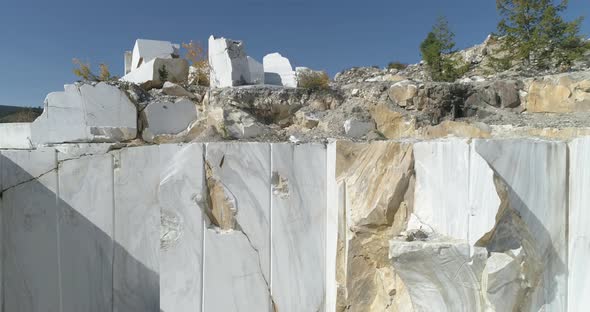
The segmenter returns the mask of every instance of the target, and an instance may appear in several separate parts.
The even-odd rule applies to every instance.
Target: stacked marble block
[[[330,263],[336,257],[328,252],[330,226],[327,177],[333,168],[328,159],[329,148],[322,144],[299,145],[256,143],[201,143],[182,145],[156,145],[109,151],[109,144],[63,145],[26,151],[2,150],[0,156],[2,239],[2,286],[4,311],[262,311],[273,311],[273,305],[283,311],[326,311],[325,305],[336,300],[329,297]],[[221,183],[226,200],[235,204],[235,227],[228,230],[214,225],[204,212],[210,199],[210,177]]]

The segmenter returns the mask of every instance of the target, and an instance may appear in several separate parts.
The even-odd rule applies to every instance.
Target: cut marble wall
[[[60,298],[60,283],[59,246],[57,222],[58,216],[57,198],[58,180],[56,170],[57,165],[55,152],[47,151],[1,151],[2,208],[3,268],[3,310],[8,311],[55,312],[61,311]]]
[[[203,236],[204,226],[203,209],[205,204],[203,198],[205,185],[204,178],[203,148],[201,144],[179,145],[160,145],[160,166],[161,170],[158,195],[161,214],[160,253],[160,309],[164,312],[200,312],[202,307],[203,283]]]
[[[226,197],[235,207],[233,219],[233,229],[224,229],[212,224],[205,234],[205,311],[271,311],[270,287],[271,213],[270,194],[271,172],[271,159],[270,144],[262,143],[208,143],[206,147],[206,165],[210,173],[207,179],[213,179],[222,185]],[[209,196],[214,196],[213,189],[209,188]]]
[[[115,221],[114,227],[116,243],[113,268],[114,301],[113,306],[115,312],[152,311],[159,311],[160,307],[159,270],[160,230],[160,206],[158,200],[158,187],[160,183],[160,158],[158,146],[146,146],[125,149],[115,152],[114,189]]]
[[[430,142],[419,142],[414,145],[416,180],[415,203],[414,212],[421,222],[430,226],[435,232],[459,239],[467,239],[469,214],[468,200],[469,178],[469,145],[467,140],[461,139],[449,139]]]
[[[132,51],[125,51],[124,54],[124,73],[125,75],[129,73],[131,70],[132,63],[133,53]]]
[[[32,148],[31,135],[31,123],[0,123],[0,149],[28,149]]]
[[[574,139],[569,145],[569,152],[570,156],[569,169],[569,229],[568,248],[569,252],[568,259],[568,310],[572,312],[577,312],[586,311],[590,303],[590,274],[588,274],[588,260],[590,257],[590,229],[589,225],[590,217],[589,205],[590,201],[590,137]]]
[[[35,145],[58,143],[87,142],[115,142],[135,139],[137,131],[137,118],[136,108],[124,92],[116,87],[101,82],[94,86],[89,84],[77,85],[64,85],[65,92],[53,92],[47,96],[43,113],[31,124],[31,139]]]
[[[515,139],[513,140],[475,140],[473,143],[475,151],[485,159],[496,174],[508,187],[508,199],[511,208],[518,212],[520,219],[526,226],[527,236],[520,238],[530,263],[537,259],[542,270],[538,285],[533,285],[534,290],[531,295],[530,311],[566,311],[567,266],[566,223],[566,174],[566,146],[563,142]],[[501,251],[507,248],[514,249],[514,237],[503,237],[498,233],[499,239],[493,239],[487,246],[490,251]]]
[[[272,296],[279,311],[283,312],[300,311],[322,311],[325,300],[325,271],[326,257],[325,253],[326,235],[325,231],[326,217],[326,177],[327,168],[326,159],[326,146],[319,144],[293,145],[288,144],[272,144],[273,195],[272,201]]]
[[[59,164],[58,174],[59,196],[58,202],[59,254],[61,269],[61,312],[93,311],[97,312],[108,311],[112,309],[113,270],[112,263],[114,246],[113,241],[113,160],[110,154],[90,156],[64,161]]]

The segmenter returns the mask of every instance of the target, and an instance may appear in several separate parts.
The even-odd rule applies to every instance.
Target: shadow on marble
[[[117,311],[160,311],[159,302],[159,292],[148,286],[144,289],[137,289],[132,293],[125,294],[127,307],[118,307],[113,304],[114,293],[113,280],[118,278],[113,273],[113,263],[118,261],[114,257],[125,259],[124,272],[127,276],[138,276],[152,281],[160,279],[158,274],[134,258],[113,239],[113,233],[107,233],[80,212],[60,197],[58,172],[57,167],[39,177],[32,176],[25,170],[0,153],[0,194],[2,253],[2,285],[3,311],[58,312],[88,311],[92,312]],[[16,175],[28,177],[16,184],[3,186],[2,181],[6,175]],[[145,307],[145,300],[152,303],[148,310],[133,309],[134,306]],[[114,206],[110,206],[111,210],[99,212],[112,216]],[[97,199],[110,194],[93,194]],[[110,229],[115,225],[109,223]]]

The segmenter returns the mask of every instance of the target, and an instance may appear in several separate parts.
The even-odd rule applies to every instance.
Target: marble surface
[[[55,153],[31,151],[2,151],[1,159],[2,201],[2,240],[3,248],[2,275],[4,306],[3,311],[60,312],[60,266],[58,261],[59,251],[57,220],[57,179]],[[36,174],[49,168],[54,168],[46,172],[37,179],[33,179],[29,172]]]
[[[160,206],[158,200],[158,187],[160,183],[160,159],[158,146],[144,146],[120,150],[113,153],[115,158],[114,183],[115,224],[114,229],[115,245],[113,270],[114,298],[114,312],[153,311],[160,311],[159,269],[160,234]]]
[[[59,232],[61,274],[62,312],[92,311],[96,312],[111,311],[112,307],[113,271],[112,263],[114,246],[113,241],[113,160],[111,154],[104,154],[65,161],[60,164],[58,172],[59,184],[58,210],[59,214],[58,224]]]
[[[225,312],[244,311],[272,311],[268,287],[262,273],[257,253],[244,233],[239,231],[219,232],[215,229],[207,229],[205,233],[205,248],[204,307],[203,311],[221,311]]]
[[[414,146],[416,181],[414,214],[424,223],[430,226],[438,233],[460,239],[467,239],[468,234],[469,214],[468,196],[469,182],[469,145],[466,139],[448,139],[444,140],[425,142],[417,142]]]
[[[159,101],[150,103],[143,111],[147,121],[147,125],[142,134],[144,140],[151,142],[159,135],[175,135],[187,129],[192,122],[197,119],[197,107],[195,103],[188,99],[182,98],[175,102]]]
[[[210,83],[212,88],[221,88],[242,85],[246,83],[250,76],[249,65],[243,42],[235,40],[223,38],[217,38],[210,36],[208,40],[208,58],[210,66]]]
[[[484,268],[487,255],[485,248],[477,248],[472,258],[469,253],[470,247],[465,240],[443,241],[411,242],[392,240],[390,247],[390,255],[397,272],[402,278],[409,291],[412,300],[414,311],[451,312],[469,312],[485,310],[485,303],[479,292],[481,274]]]
[[[174,53],[174,47],[172,43],[168,41],[164,41],[143,39],[137,39],[133,49],[131,58],[130,71],[136,69],[142,65],[156,58],[172,58],[172,54]]]
[[[290,144],[272,144],[272,170],[273,174],[272,215],[272,229],[271,233],[272,251],[272,295],[278,311],[284,312],[299,311],[320,311],[324,310],[326,287],[326,256],[325,252],[326,240],[326,174],[327,170],[326,157],[326,147],[321,144],[294,145]]]
[[[233,231],[242,233],[220,233],[214,230],[207,231],[207,238],[205,244],[205,251],[206,259],[211,259],[213,255],[224,254],[233,260],[238,259],[250,263],[257,263],[257,269],[251,272],[258,272],[264,284],[248,289],[228,289],[228,286],[212,280],[235,279],[236,272],[227,268],[231,264],[217,263],[207,260],[205,270],[205,298],[206,306],[212,307],[207,301],[219,301],[213,299],[221,294],[225,296],[226,300],[247,298],[249,293],[266,294],[261,302],[254,301],[247,303],[256,310],[264,311],[270,304],[270,228],[270,208],[271,160],[270,143],[207,143],[205,160],[211,169],[212,176],[223,185],[226,191],[230,193],[235,201],[237,210],[235,217],[236,227]],[[245,259],[246,255],[242,254],[246,248],[251,248],[253,252],[246,253],[251,259]],[[229,241],[229,246],[219,245],[219,241]],[[216,269],[212,269],[209,265],[215,265]],[[219,247],[221,250],[212,250]]]
[[[562,142],[524,139],[512,139],[508,140],[473,140],[474,150],[484,159],[508,188],[508,198],[510,207],[518,212],[528,234],[523,237],[530,261],[536,257],[541,264],[541,279],[531,295],[530,311],[566,311],[567,274],[566,251],[566,202],[567,198],[566,185],[566,144]],[[494,249],[504,249],[515,243],[508,237],[496,242],[487,248]]]
[[[202,296],[203,250],[204,228],[202,211],[203,207],[204,179],[203,148],[202,144],[176,145],[160,145],[160,178],[158,195],[161,214],[160,237],[160,309],[164,312],[197,312],[202,311]]]
[[[70,142],[115,142],[132,139],[136,137],[137,118],[136,108],[124,92],[116,87],[101,82],[93,86],[88,84],[76,85],[64,85],[64,92],[54,92],[47,95],[43,113],[31,124],[31,139],[34,145]]]
[[[0,149],[29,149],[32,147],[31,138],[31,123],[0,123]]]
[[[288,58],[284,57],[279,53],[272,53],[267,55],[263,59],[263,63],[265,78],[265,84],[282,86],[287,87],[296,88],[297,84],[295,72]]]
[[[568,309],[572,312],[579,312],[586,311],[590,305],[590,274],[588,271],[588,259],[590,259],[590,212],[589,208],[590,198],[590,137],[573,140],[569,145],[569,153],[570,157],[569,162],[570,167],[569,178],[569,244],[568,269],[569,273],[568,278]]]

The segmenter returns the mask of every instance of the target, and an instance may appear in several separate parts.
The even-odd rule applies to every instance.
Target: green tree
[[[429,32],[427,36],[420,46],[420,50],[423,58],[427,65],[432,79],[436,81],[453,81],[460,77],[465,73],[467,66],[454,59],[452,55],[455,51],[454,33],[450,29],[448,22],[445,17],[439,17],[431,32]]]
[[[497,9],[502,18],[497,26],[499,35],[503,37],[500,52],[507,56],[498,58],[507,68],[514,62],[540,69],[548,68],[552,66],[569,67],[577,59],[581,57],[588,48],[579,33],[582,17],[570,22],[564,21],[560,14],[567,8],[568,0],[563,0],[557,3],[553,0],[496,0]]]

